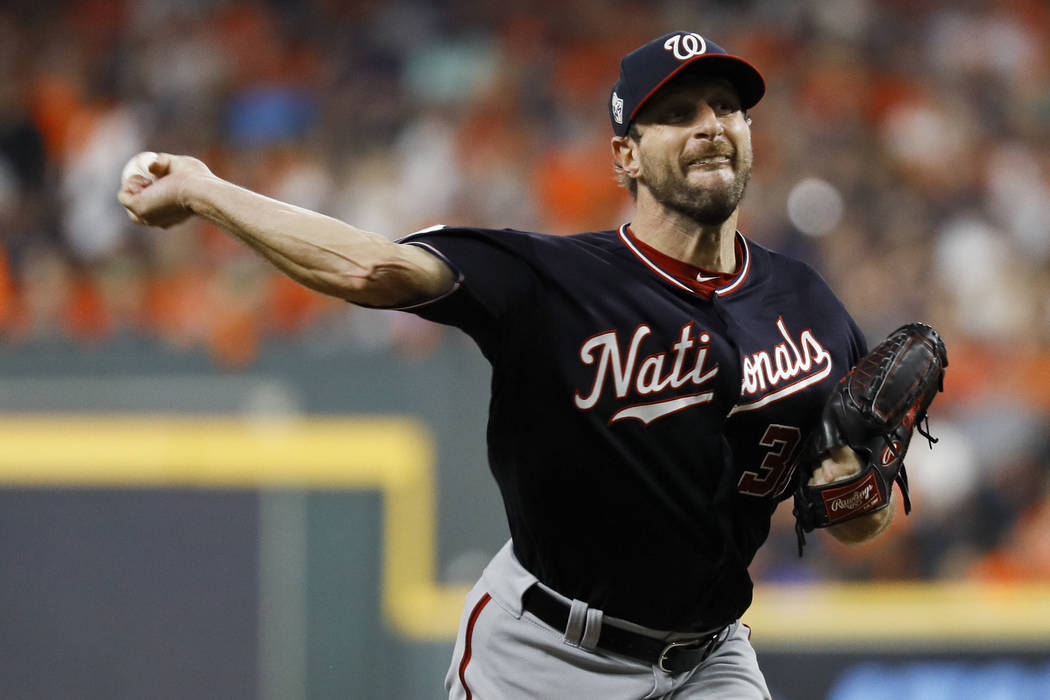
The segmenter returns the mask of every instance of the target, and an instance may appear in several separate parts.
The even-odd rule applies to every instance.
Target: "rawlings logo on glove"
[[[948,361],[944,343],[933,328],[920,322],[900,327],[856,364],[827,400],[819,424],[803,447],[800,463],[812,469],[834,448],[847,445],[857,453],[863,466],[858,475],[831,483],[812,487],[803,475],[795,492],[794,509],[800,556],[805,542],[804,533],[881,510],[889,505],[894,482],[901,488],[906,514],[911,511],[907,477],[903,460],[915,428],[932,444],[936,441],[924,426],[928,409],[938,391],[943,390],[943,378]]]
[[[867,512],[879,504],[879,493],[873,476],[870,472],[864,475],[861,483],[851,482],[848,487],[835,489],[825,489],[821,494],[828,513],[829,524],[850,519],[860,513]]]

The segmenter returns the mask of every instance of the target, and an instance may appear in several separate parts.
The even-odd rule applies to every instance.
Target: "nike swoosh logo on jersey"
[[[696,281],[701,282],[699,283],[704,283],[712,281],[719,279],[719,276],[704,276],[698,274],[696,277]]]
[[[684,409],[709,402],[713,399],[714,392],[705,392],[700,394],[685,396],[667,400],[630,406],[623,409],[614,414],[610,420],[610,424],[617,421],[631,418],[636,419],[646,425],[659,418]]]

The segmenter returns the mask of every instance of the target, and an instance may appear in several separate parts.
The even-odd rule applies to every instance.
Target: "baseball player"
[[[871,450],[839,435],[827,406],[838,395],[838,414],[855,396],[835,393],[845,375],[866,353],[865,339],[841,303],[812,268],[756,244],[735,229],[752,162],[749,110],[764,96],[764,80],[753,66],[696,33],[676,31],[657,38],[623,57],[609,104],[612,151],[619,177],[637,199],[633,220],[617,229],[561,237],[520,231],[437,226],[393,242],[327,217],[272,200],[223,181],[195,158],[160,154],[146,176],[130,176],[118,196],[136,223],[167,227],[195,214],[210,220],[254,248],[287,274],[309,287],[365,306],[401,309],[466,331],[493,367],[488,435],[490,465],[504,500],[511,536],[468,596],[446,685],[451,698],[769,698],[742,616],[753,598],[748,565],[768,534],[773,509],[791,494],[820,494],[813,508],[803,502],[801,531],[823,526],[845,542],[861,542],[884,530],[892,517],[892,485],[902,464],[888,475],[869,466]],[[880,453],[884,469],[902,458],[912,424],[922,420],[929,398],[910,396],[908,429]],[[804,442],[817,431],[826,437],[807,454]]]

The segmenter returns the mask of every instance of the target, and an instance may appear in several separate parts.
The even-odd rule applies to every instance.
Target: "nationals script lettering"
[[[717,375],[718,367],[707,368],[705,364],[711,337],[704,331],[694,337],[693,324],[689,322],[682,326],[678,341],[673,344],[670,351],[650,354],[639,360],[640,351],[644,340],[652,334],[651,326],[643,324],[634,331],[624,357],[618,333],[614,330],[601,333],[589,338],[580,348],[580,358],[584,365],[595,367],[594,380],[587,394],[575,393],[574,400],[576,407],[588,411],[598,403],[607,385],[611,384],[616,398],[625,398],[632,392],[641,397],[647,397],[671,389],[679,389],[687,385],[701,387]],[[659,418],[686,408],[711,401],[714,395],[712,391],[704,392],[635,404],[622,409],[612,416],[610,423],[631,417],[647,424]]]

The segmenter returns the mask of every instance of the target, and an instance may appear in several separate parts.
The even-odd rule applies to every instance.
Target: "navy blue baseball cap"
[[[688,66],[694,66],[708,75],[726,78],[734,85],[740,97],[742,108],[747,109],[755,105],[764,95],[765,83],[760,73],[747,61],[731,54],[720,46],[696,33],[683,31],[676,31],[664,35],[629,53],[621,60],[619,78],[612,90],[609,107],[613,130],[618,137],[626,135],[633,120],[644,103],[672,78]]]

